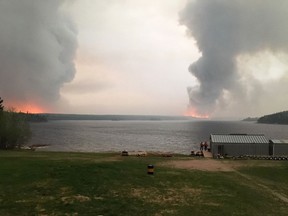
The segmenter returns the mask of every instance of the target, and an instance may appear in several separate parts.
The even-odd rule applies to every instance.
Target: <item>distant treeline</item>
[[[45,117],[49,120],[101,120],[120,121],[140,120],[154,121],[169,120],[190,120],[194,119],[192,117],[180,116],[165,116],[135,115],[98,115],[78,114],[45,114],[43,116]]]
[[[260,123],[278,124],[288,124],[288,111],[282,111],[284,112],[273,113],[275,114],[266,115],[262,117],[259,118],[257,122]]]
[[[27,119],[26,120],[26,121],[31,122],[47,122],[48,120],[47,116],[43,114],[38,114],[24,113],[21,112],[17,114],[23,116],[23,118]]]
[[[256,117],[250,117],[243,119],[243,121],[256,121],[260,118]]]

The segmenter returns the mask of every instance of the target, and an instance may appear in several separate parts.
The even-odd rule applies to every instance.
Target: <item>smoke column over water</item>
[[[239,72],[237,63],[240,57],[244,55],[256,55],[262,52],[267,52],[273,55],[284,54],[288,54],[288,1],[282,0],[255,0],[251,1],[235,0],[197,0],[188,2],[184,10],[180,12],[180,23],[184,25],[188,28],[188,32],[196,39],[198,47],[202,55],[196,62],[190,65],[189,70],[199,81],[199,86],[188,89],[191,108],[196,110],[199,114],[211,114],[221,102],[229,103],[238,99],[247,102],[249,96],[251,101],[256,100],[255,98],[261,90],[256,81],[250,83],[253,89],[254,96],[247,91],[247,85],[243,81],[241,73]],[[229,101],[226,96],[230,94]]]
[[[64,0],[27,0],[23,1],[15,0],[0,0],[0,96],[7,102],[13,104],[23,104],[32,102],[42,106],[51,105],[59,99],[59,92],[63,83],[71,81],[74,77],[75,69],[73,61],[77,45],[76,40],[76,30],[71,20],[65,14],[61,8],[65,2]]]

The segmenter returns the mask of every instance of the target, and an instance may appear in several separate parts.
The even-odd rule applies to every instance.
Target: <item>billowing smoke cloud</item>
[[[280,53],[284,54],[288,52],[288,1],[282,0],[255,0],[251,1],[235,0],[195,0],[189,2],[180,14],[180,22],[188,28],[189,33],[196,39],[198,47],[202,54],[198,61],[189,66],[189,71],[199,80],[199,86],[188,89],[191,107],[201,114],[209,114],[230,94],[230,101],[237,101],[237,97],[244,97],[243,101],[248,99],[248,97],[256,103],[256,97],[252,98],[252,93],[248,91],[238,67],[239,56],[248,55],[252,56],[257,55],[262,52],[276,55]],[[254,82],[250,82],[255,93],[261,91],[261,87],[257,86],[260,83]],[[230,103],[227,99],[225,103]]]
[[[53,103],[59,99],[59,91],[63,83],[71,81],[75,73],[75,69],[73,61],[76,49],[76,29],[69,17],[63,12],[62,7],[65,2],[64,0],[0,0],[0,95],[5,101],[18,104],[32,102],[37,103],[44,106],[48,104],[53,105]]]

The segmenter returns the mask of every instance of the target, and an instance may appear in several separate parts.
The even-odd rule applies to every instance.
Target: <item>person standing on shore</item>
[[[205,141],[204,146],[205,151],[207,151],[208,147],[208,145],[207,141]]]
[[[200,144],[200,151],[202,151],[204,147],[204,143],[202,141]]]

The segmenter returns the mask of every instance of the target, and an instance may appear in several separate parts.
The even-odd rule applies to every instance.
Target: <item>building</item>
[[[229,156],[253,155],[269,155],[269,142],[264,135],[260,134],[231,134],[227,135],[219,134],[211,134],[210,137],[210,146],[213,157],[214,157],[218,156],[216,155]]]
[[[281,140],[271,139],[273,140],[269,140],[269,151],[270,155],[277,156],[288,156],[288,140]]]

